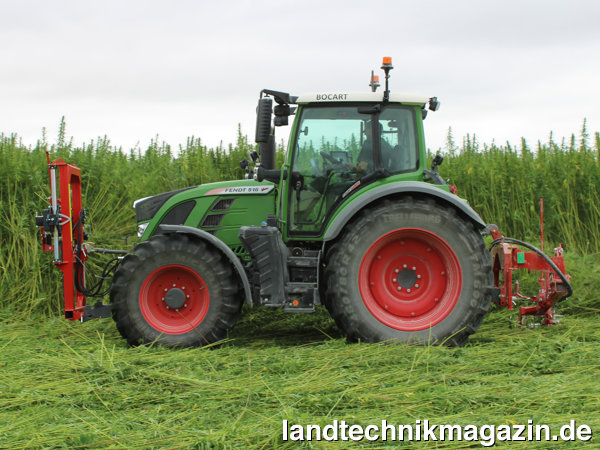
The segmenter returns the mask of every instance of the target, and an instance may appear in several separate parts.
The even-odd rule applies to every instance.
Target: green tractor
[[[502,236],[494,225],[486,225],[478,215],[437,172],[443,158],[436,156],[427,170],[423,123],[428,111],[439,109],[438,98],[389,93],[390,58],[384,58],[385,90],[377,94],[378,80],[372,73],[369,93],[320,93],[296,97],[280,91],[262,90],[257,108],[256,137],[259,151],[251,154],[252,163],[242,160],[247,179],[195,186],[135,201],[140,243],[131,251],[95,249],[85,242],[86,213],[82,206],[81,169],[61,160],[48,163],[52,205],[36,218],[44,250],[54,252],[54,263],[63,273],[65,319],[83,321],[112,315],[118,329],[131,345],[157,342],[172,347],[209,345],[224,339],[237,320],[244,302],[251,306],[279,307],[288,312],[314,312],[317,305],[324,305],[349,340],[370,342],[393,341],[433,344],[461,345],[477,330],[492,301],[511,310],[521,300],[534,304],[518,308],[521,325],[525,316],[540,316],[544,325],[553,325],[556,304],[572,294],[560,244],[551,259],[533,245]],[[86,286],[85,261],[92,252],[126,254],[111,259],[95,287]],[[538,294],[526,298],[513,283],[513,271],[520,269],[540,271]],[[287,124],[294,114],[286,161],[281,168],[275,167],[275,127]],[[102,283],[114,271],[109,304],[86,305],[86,298],[103,296]],[[492,234],[491,253],[485,249],[483,234]]]
[[[296,97],[283,92],[262,90],[257,108],[256,137],[260,152],[251,154],[252,162],[242,161],[247,179],[200,185],[135,201],[140,243],[122,259],[114,276],[110,294],[112,314],[118,329],[131,345],[155,342],[174,347],[206,345],[222,340],[235,324],[243,305],[277,307],[289,312],[314,312],[317,305],[324,305],[349,340],[370,342],[391,341],[461,345],[479,327],[492,299],[499,296],[493,278],[492,261],[481,234],[487,227],[477,213],[438,175],[439,156],[427,170],[423,122],[429,110],[438,110],[438,98],[391,93],[388,84],[391,59],[384,59],[385,91],[377,92],[378,80],[372,75],[369,93],[321,93]],[[274,127],[288,124],[289,117],[294,115],[285,163],[276,168]]]

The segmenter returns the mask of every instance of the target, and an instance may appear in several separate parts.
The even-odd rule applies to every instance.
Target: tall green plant
[[[123,248],[131,245],[132,239],[126,244],[124,236],[135,236],[135,218],[131,204],[135,199],[182,187],[243,177],[239,162],[256,148],[239,129],[235,144],[208,149],[199,138],[191,137],[175,151],[156,136],[144,150],[137,146],[125,152],[104,136],[78,147],[67,137],[66,124],[62,118],[56,144],[48,144],[45,129],[35,148],[26,148],[16,134],[0,135],[0,307],[27,312],[57,313],[61,300],[59,273],[51,266],[52,255],[42,253],[33,219],[35,213],[47,207],[49,192],[45,150],[49,151],[52,159],[61,158],[82,168],[84,202],[89,212],[92,240],[96,245]],[[551,133],[546,143],[538,142],[535,150],[523,139],[518,146],[480,143],[475,135],[467,135],[458,146],[449,128],[444,162],[440,169],[442,176],[458,186],[460,196],[465,197],[486,222],[496,223],[506,235],[537,242],[539,230],[539,198],[545,198],[545,235],[550,247],[562,241],[568,249],[582,254],[600,252],[600,245],[596,237],[600,224],[600,134],[595,132],[592,148],[585,120],[576,140],[575,134],[558,144]],[[276,163],[282,165],[285,157],[285,144],[277,144]]]

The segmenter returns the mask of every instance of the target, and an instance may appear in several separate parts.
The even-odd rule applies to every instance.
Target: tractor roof
[[[295,103],[299,104],[314,103],[341,102],[383,102],[383,92],[324,92],[322,93],[313,93],[300,95]],[[429,97],[422,95],[399,93],[389,93],[389,102],[394,102],[408,104],[424,105],[429,101]]]

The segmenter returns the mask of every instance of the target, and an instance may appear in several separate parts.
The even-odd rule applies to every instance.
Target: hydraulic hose
[[[84,272],[82,261],[77,256],[78,263],[75,269],[75,285],[78,291],[85,295],[87,297],[103,297],[108,294],[110,290],[110,285],[106,290],[102,291],[102,288],[105,280],[112,278],[113,273],[120,262],[120,257],[113,258],[106,263],[97,283],[92,288],[86,288],[83,278]]]
[[[562,272],[551,259],[538,248],[528,243],[513,238],[503,237],[493,241],[490,245],[489,250],[490,250],[495,246],[503,242],[512,243],[529,249],[533,251],[542,257],[549,265],[555,272],[559,277],[566,287],[568,292],[566,296],[561,299],[561,301],[572,296],[573,292],[571,285],[564,274]]]
[[[110,290],[110,285],[107,289],[102,290],[103,285],[105,280],[111,278],[120,261],[121,257],[115,257],[109,260],[104,267],[102,272],[96,284],[88,288],[85,284],[85,267],[81,258],[84,244],[83,224],[85,221],[85,211],[82,209],[79,219],[73,226],[73,235],[75,239],[76,247],[77,251],[75,256],[77,261],[75,268],[74,280],[76,289],[87,297],[103,297],[108,294]],[[100,253],[124,254],[128,253],[127,251],[103,249],[98,249]]]

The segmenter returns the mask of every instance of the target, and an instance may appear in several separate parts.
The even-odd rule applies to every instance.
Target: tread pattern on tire
[[[340,238],[327,253],[325,274],[327,285],[324,303],[334,320],[350,341],[377,342],[391,340],[395,340],[425,344],[442,344],[458,346],[465,344],[469,336],[479,328],[492,300],[493,278],[490,255],[486,250],[484,241],[471,222],[459,215],[454,208],[436,203],[434,199],[406,196],[393,199],[386,199],[364,210],[348,224]],[[408,333],[388,327],[377,321],[379,326],[373,326],[374,317],[364,306],[358,290],[357,268],[363,255],[356,255],[358,245],[365,236],[377,223],[395,221],[398,228],[402,227],[401,217],[414,213],[433,218],[446,225],[462,231],[460,238],[471,252],[467,259],[460,261],[461,266],[468,264],[473,274],[472,293],[467,300],[462,293],[459,302],[468,302],[467,310],[463,317],[446,317],[442,323],[450,319],[457,322],[453,325],[454,332],[447,335],[437,335],[435,331],[439,324],[420,332]]]
[[[112,307],[112,316],[120,333],[130,345],[148,344],[154,342],[173,347],[188,347],[212,344],[226,338],[228,332],[235,324],[243,303],[238,282],[235,278],[231,266],[220,252],[200,239],[183,234],[156,235],[141,243],[123,259],[113,279],[110,296]],[[162,334],[147,323],[139,309],[139,289],[150,267],[176,263],[180,263],[182,259],[194,263],[194,269],[209,283],[210,297],[209,311],[200,325],[188,333],[177,335]]]

